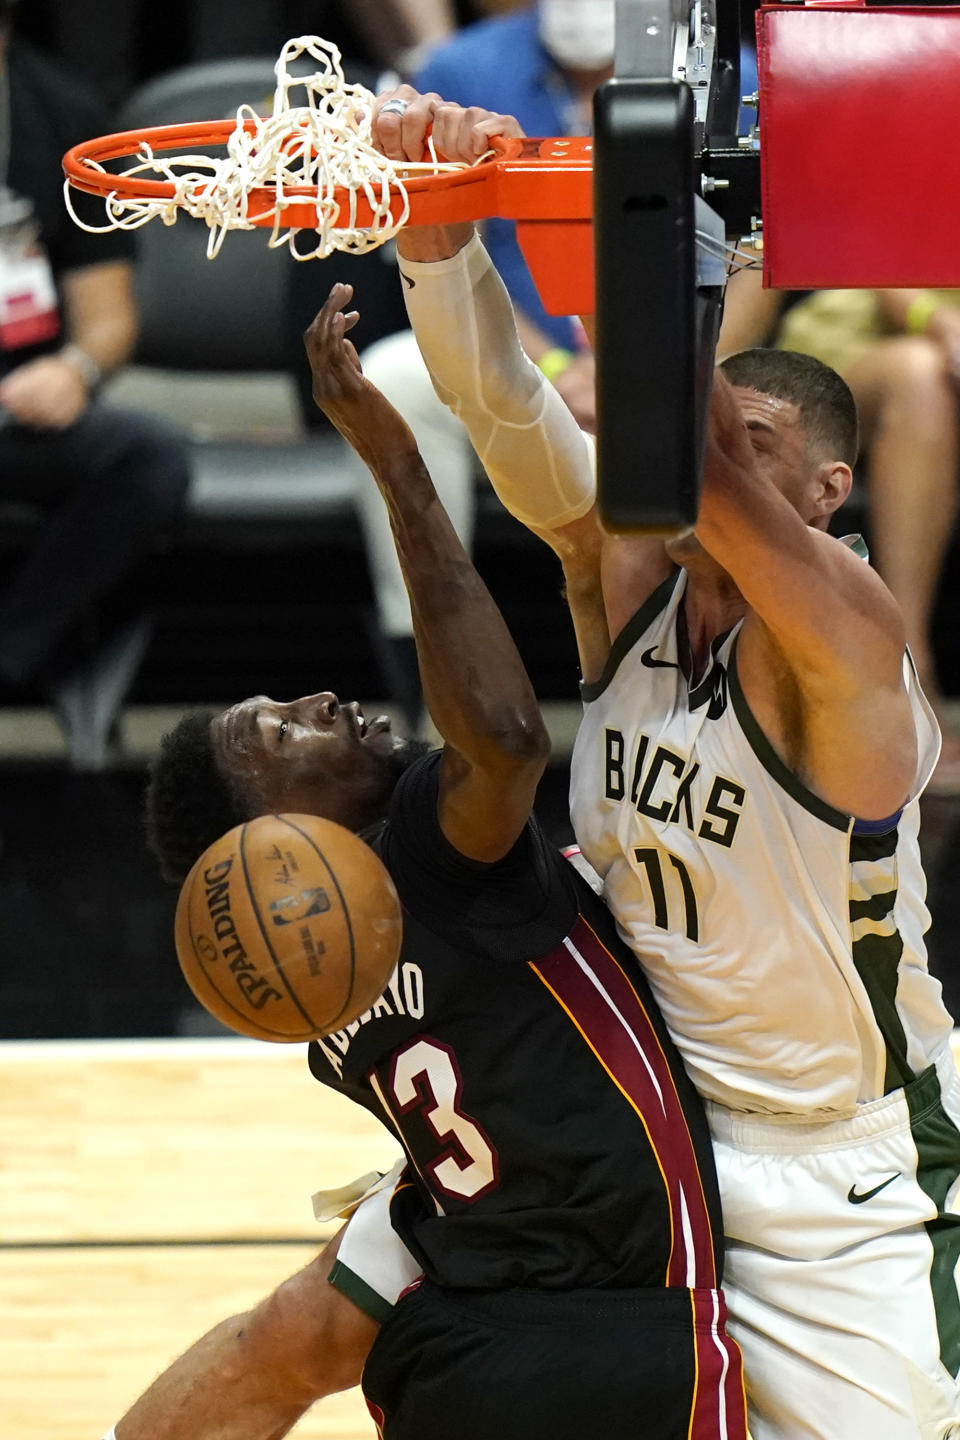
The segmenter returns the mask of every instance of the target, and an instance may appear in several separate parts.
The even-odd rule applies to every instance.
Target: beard
[[[411,738],[399,740],[387,760],[391,791],[402,775],[412,764],[431,752],[434,747],[426,740]]]

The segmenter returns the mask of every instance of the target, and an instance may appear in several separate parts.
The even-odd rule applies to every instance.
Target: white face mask
[[[614,52],[615,0],[539,0],[539,25],[541,41],[552,57],[563,67],[574,70],[598,70],[612,64]]]

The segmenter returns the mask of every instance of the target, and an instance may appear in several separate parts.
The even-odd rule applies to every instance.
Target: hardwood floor
[[[245,1309],[309,1259],[332,1232],[313,1221],[310,1193],[392,1164],[396,1146],[371,1117],[310,1079],[303,1049],[230,1039],[132,1042],[17,1042],[0,1044],[0,1432],[17,1440],[97,1440],[169,1361],[218,1320]],[[373,1428],[357,1390],[321,1403],[293,1432],[303,1440],[371,1440]]]

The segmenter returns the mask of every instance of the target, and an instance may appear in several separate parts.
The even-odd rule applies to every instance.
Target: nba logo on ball
[[[279,898],[270,903],[271,916],[274,926],[287,925],[327,911],[330,907],[330,900],[326,890],[319,888],[303,891]]]
[[[396,965],[403,933],[399,902],[388,872],[369,846],[345,828],[314,815],[263,816],[232,829],[209,847],[194,865],[181,890],[175,921],[176,950],[184,976],[197,999],[221,1022],[245,1035],[273,1041],[296,1042],[322,1037],[351,1023],[380,997]]]

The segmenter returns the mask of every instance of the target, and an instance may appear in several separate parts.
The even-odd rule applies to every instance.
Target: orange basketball
[[[397,963],[402,935],[400,906],[392,880],[379,858],[360,838],[334,822],[310,815],[267,815],[233,828],[208,848],[193,867],[182,887],[175,919],[176,948],[181,967],[194,996],[221,1022],[244,1035],[276,1042],[302,1042],[340,1030],[369,1009],[382,994]]]

